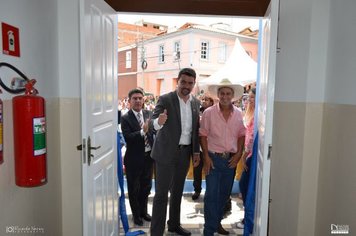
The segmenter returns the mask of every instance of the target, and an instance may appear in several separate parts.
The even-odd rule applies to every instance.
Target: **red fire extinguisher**
[[[36,81],[31,79],[26,85],[25,95],[17,96],[13,98],[13,117],[14,139],[15,163],[15,179],[16,185],[23,187],[31,187],[43,185],[47,182],[46,159],[46,129],[45,106],[45,101],[43,97],[37,96],[37,90],[33,87]]]

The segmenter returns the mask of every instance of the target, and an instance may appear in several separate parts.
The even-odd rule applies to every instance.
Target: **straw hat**
[[[238,99],[243,95],[244,89],[242,85],[236,84],[232,84],[230,80],[228,78],[224,78],[217,84],[213,84],[208,86],[208,90],[211,95],[216,96],[218,95],[218,91],[220,88],[224,88],[226,87],[231,88],[234,92],[234,98],[232,99]]]

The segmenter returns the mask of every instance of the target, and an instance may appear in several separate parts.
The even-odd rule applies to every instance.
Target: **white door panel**
[[[271,0],[269,7],[262,21],[261,55],[259,84],[257,93],[258,105],[258,120],[257,122],[259,135],[257,161],[256,184],[256,197],[254,235],[263,236],[267,235],[268,223],[269,192],[270,178],[270,147],[272,147],[272,136],[273,114],[275,79],[276,53],[277,45],[278,14],[279,0]]]
[[[118,235],[118,220],[117,167],[116,129],[117,123],[117,46],[116,42],[117,36],[117,21],[116,12],[102,0],[81,0],[81,55],[82,113],[82,138],[85,139],[85,151],[83,151],[83,174],[83,233],[85,236],[90,235]],[[89,142],[93,149],[89,149]]]

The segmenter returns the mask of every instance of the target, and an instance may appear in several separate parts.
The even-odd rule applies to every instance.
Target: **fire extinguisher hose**
[[[18,69],[14,66],[8,63],[4,62],[0,62],[0,68],[4,66],[9,68],[16,72],[19,75],[26,81],[30,81],[29,78]],[[3,82],[0,76],[0,86],[5,90],[10,93],[15,94],[17,94],[25,92],[25,88],[17,89],[12,89],[6,86]]]

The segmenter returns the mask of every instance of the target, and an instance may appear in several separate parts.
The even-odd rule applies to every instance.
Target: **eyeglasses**
[[[246,102],[251,100],[255,100],[255,99],[254,95],[253,97],[249,96],[244,96],[242,99],[243,102]]]

